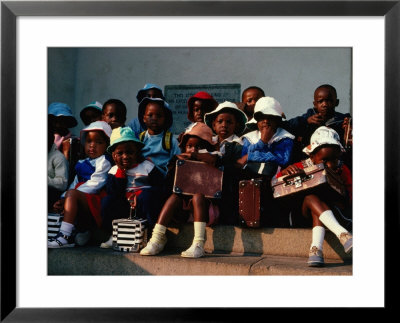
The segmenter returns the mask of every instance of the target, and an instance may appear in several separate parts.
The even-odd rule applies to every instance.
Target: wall
[[[154,83],[163,88],[168,85],[240,83],[242,90],[251,85],[256,85],[264,89],[266,95],[275,97],[281,104],[288,119],[306,112],[307,108],[312,107],[313,93],[316,87],[324,83],[329,83],[336,87],[340,101],[337,111],[344,112],[351,112],[352,71],[351,48],[229,48],[225,47],[215,48],[200,47],[196,48],[81,48],[77,49],[57,48],[49,50],[49,103],[53,100],[69,100],[80,124],[74,129],[75,134],[83,126],[79,117],[80,110],[91,101],[97,100],[103,103],[110,98],[118,98],[126,104],[128,109],[128,121],[137,115],[136,93],[146,83]]]

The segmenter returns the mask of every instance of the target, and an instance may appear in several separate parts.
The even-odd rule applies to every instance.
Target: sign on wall
[[[191,123],[187,118],[188,109],[187,104],[188,99],[199,91],[205,91],[212,95],[219,104],[225,101],[236,102],[241,102],[241,84],[204,84],[202,85],[166,85],[164,89],[164,95],[173,113],[173,124],[171,131],[176,135],[180,133]]]

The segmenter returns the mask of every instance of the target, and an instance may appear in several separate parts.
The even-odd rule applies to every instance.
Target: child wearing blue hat
[[[76,119],[73,115],[70,107],[65,103],[58,102],[54,102],[49,105],[48,110],[48,119],[49,127],[53,128],[54,134],[54,142],[59,150],[63,141],[71,137],[71,133],[69,129],[75,127],[78,123]]]
[[[102,109],[103,105],[99,102],[97,101],[93,101],[87,105],[82,109],[80,113],[80,117],[85,126],[87,126],[93,122],[102,120]]]
[[[173,120],[172,113],[167,102],[159,98],[151,98],[145,97],[139,105],[138,117],[141,124],[146,126],[147,130],[139,134],[139,138],[144,144],[142,151],[144,157],[149,158],[159,169],[165,176],[167,174],[168,164],[172,157],[181,153],[178,141],[168,129],[172,126]]]
[[[85,231],[95,226],[100,227],[102,221],[100,213],[101,200],[105,195],[104,187],[106,183],[108,171],[110,170],[111,164],[106,153],[112,129],[105,121],[97,121],[92,123],[81,131],[81,141],[87,158],[78,161],[75,167],[76,175],[67,192],[63,193],[60,199],[53,205],[57,213],[64,213],[64,218],[59,233],[53,238],[48,241],[48,248],[55,248],[74,247],[76,242],[79,246],[87,243],[90,237],[90,231]],[[76,224],[78,231],[86,233],[77,234],[74,241],[73,233],[75,229]]]
[[[130,127],[118,127],[111,132],[110,145],[106,150],[111,154],[115,164],[110,170],[108,174],[106,187],[107,195],[102,201],[101,205],[102,225],[104,232],[111,236],[108,241],[101,244],[101,248],[110,248],[112,245],[112,220],[119,218],[128,218],[131,205],[136,211],[136,216],[140,218],[147,219],[147,226],[151,230],[155,223],[162,206],[162,200],[161,198],[163,187],[164,176],[150,160],[144,158],[141,151],[144,145],[134,134]]]
[[[158,86],[156,84],[148,83],[146,84],[145,84],[143,88],[138,91],[136,98],[138,103],[140,104],[140,103],[145,97],[152,98],[160,98],[164,100],[165,100],[162,89]],[[133,131],[136,136],[139,137],[139,134],[147,129],[145,125],[140,121],[138,117],[136,117],[129,122],[128,125]]]

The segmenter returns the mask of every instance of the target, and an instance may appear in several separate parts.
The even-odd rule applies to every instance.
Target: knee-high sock
[[[312,241],[310,249],[314,246],[315,246],[320,250],[322,251],[323,249],[323,245],[325,233],[325,228],[321,226],[316,226],[312,228]]]
[[[206,222],[194,222],[194,236],[193,243],[200,243],[204,244],[205,238],[205,234]]]
[[[156,223],[154,227],[150,241],[159,243],[164,239],[166,231],[166,226]]]
[[[339,224],[331,210],[326,210],[320,214],[319,219],[323,224],[339,238],[340,234],[344,232],[348,232],[346,229]]]

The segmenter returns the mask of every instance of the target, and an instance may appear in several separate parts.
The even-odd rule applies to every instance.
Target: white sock
[[[321,226],[316,226],[312,228],[312,241],[310,249],[314,246],[315,246],[320,250],[322,251],[323,249],[323,245],[325,233],[325,228]]]
[[[150,240],[152,242],[161,243],[163,238],[165,235],[167,227],[163,225],[156,223],[153,229],[152,236]]]
[[[341,233],[345,232],[349,232],[346,229],[339,224],[331,210],[326,210],[320,214],[319,219],[323,224],[339,238]]]
[[[205,235],[206,222],[194,222],[194,236],[193,243],[199,243],[203,245],[204,245]]]
[[[60,232],[67,236],[71,236],[72,232],[74,228],[74,224],[73,224],[66,222],[62,221],[60,229]]]

